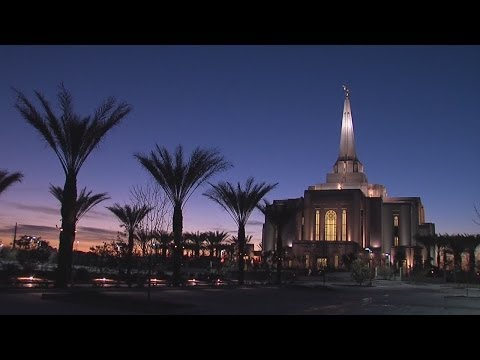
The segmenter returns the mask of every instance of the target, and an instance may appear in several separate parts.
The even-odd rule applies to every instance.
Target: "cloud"
[[[87,218],[97,219],[99,217],[107,218],[111,218],[112,216],[112,214],[105,211],[101,211],[93,210],[93,209],[91,210],[82,217]]]
[[[49,226],[38,225],[24,224],[18,224],[17,227],[17,235],[21,233],[29,233],[46,232],[59,231],[55,227]],[[2,228],[0,228],[0,235],[4,235],[8,234],[13,236],[15,226],[6,226]]]
[[[261,226],[265,223],[263,221],[251,220],[252,221],[248,221],[247,224],[247,225],[254,226]]]
[[[60,216],[60,208],[38,205],[27,205],[19,203],[13,202],[9,202],[10,205],[15,208],[22,210],[37,212],[46,213]]]
[[[77,226],[78,232],[82,232],[96,235],[105,236],[116,236],[118,232],[116,231],[105,229],[93,227],[89,227],[79,226],[78,228]]]

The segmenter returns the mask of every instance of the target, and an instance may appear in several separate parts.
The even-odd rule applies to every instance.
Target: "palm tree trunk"
[[[282,231],[282,226],[278,225],[277,228],[276,251],[277,249],[277,277],[276,281],[279,286],[281,283],[281,276],[283,261],[283,244],[281,235]]]
[[[134,235],[134,229],[130,229],[129,232],[128,239],[127,258],[126,257],[127,273],[126,271],[128,287],[131,288],[131,275],[132,259],[133,255]]]
[[[239,285],[243,285],[244,283],[244,270],[245,262],[244,258],[245,252],[245,226],[243,225],[239,225],[238,234],[237,239],[238,237],[238,266],[239,276],[238,281]]]
[[[181,203],[174,206],[173,221],[174,242],[173,261],[173,286],[179,286],[180,282],[181,263],[182,249],[181,244],[182,246],[183,221],[183,216],[181,207]]]
[[[75,239],[75,227],[76,223],[75,212],[75,206],[77,195],[77,180],[75,174],[67,174],[63,192],[63,202],[61,208],[62,224],[59,239],[59,245],[56,282],[55,286],[59,288],[66,288],[71,277],[71,270],[73,251],[73,246]]]

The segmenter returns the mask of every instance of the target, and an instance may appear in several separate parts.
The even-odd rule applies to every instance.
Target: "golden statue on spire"
[[[345,93],[346,98],[349,98],[350,91],[348,87],[346,85],[342,85],[343,87],[343,89]]]

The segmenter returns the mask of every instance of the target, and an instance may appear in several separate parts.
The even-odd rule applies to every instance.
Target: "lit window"
[[[393,237],[394,235],[393,244],[395,246],[399,246],[399,216],[398,214],[394,214],[393,219]]]
[[[336,220],[337,216],[335,212],[336,211],[330,210],[326,212],[325,217],[325,240],[328,241],[336,241],[336,234],[337,236],[336,229]]]
[[[346,209],[343,209],[342,212],[342,228],[341,239],[342,241],[346,241],[347,237],[347,223],[346,225],[347,219],[347,213]]]
[[[317,209],[315,215],[315,240],[319,240],[320,232],[320,210]]]
[[[327,258],[321,257],[323,258],[317,258],[317,269],[324,269],[326,268],[328,263]]]

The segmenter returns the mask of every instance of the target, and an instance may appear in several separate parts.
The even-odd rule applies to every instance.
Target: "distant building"
[[[326,182],[310,186],[304,193],[303,197],[293,199],[275,200],[273,206],[281,202],[295,202],[298,207],[298,212],[284,227],[282,234],[283,245],[290,259],[289,266],[296,262],[300,267],[318,269],[327,267],[335,269],[340,269],[345,267],[341,257],[345,255],[364,253],[380,264],[389,262],[403,266],[411,267],[427,258],[426,250],[417,244],[415,238],[416,234],[427,235],[435,233],[434,223],[425,223],[425,213],[420,197],[388,197],[385,186],[368,182],[363,166],[358,157],[356,152],[349,90],[344,86],[345,96],[340,141],[339,154],[331,173],[326,174]],[[275,251],[276,243],[275,228],[267,222],[263,226],[262,244],[265,253]]]

